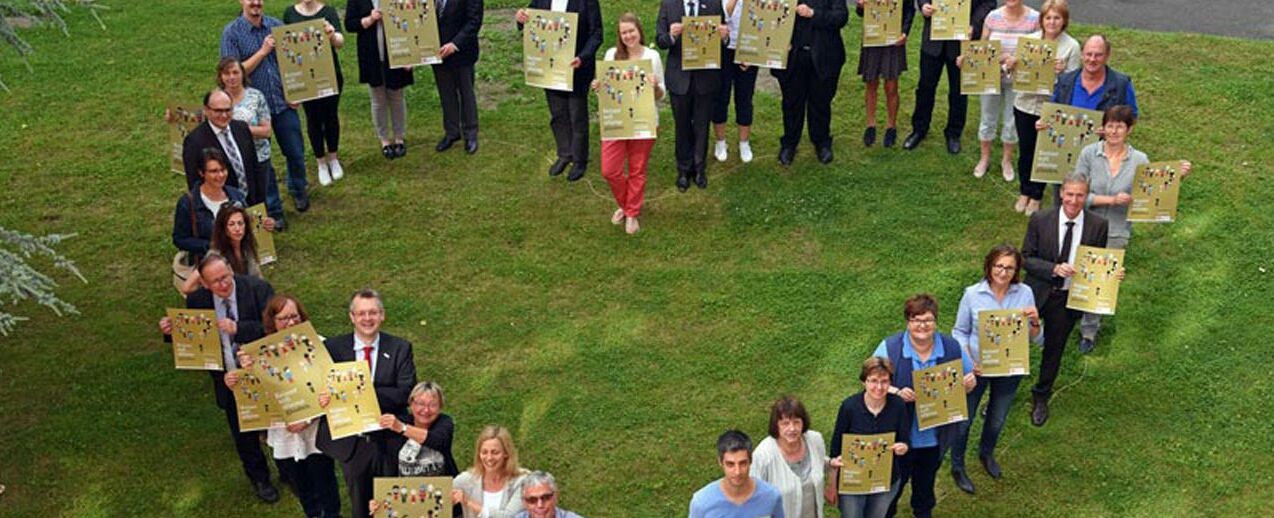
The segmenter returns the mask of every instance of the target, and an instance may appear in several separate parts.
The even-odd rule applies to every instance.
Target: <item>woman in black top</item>
[[[329,41],[336,71],[337,89],[336,95],[306,101],[302,103],[306,116],[307,131],[312,149],[318,165],[318,177],[321,185],[327,185],[343,176],[343,169],[339,161],[338,152],[340,134],[339,109],[340,93],[343,89],[343,76],[337,52],[344,44],[344,37],[340,30],[341,21],[335,8],[318,0],[301,0],[284,10],[283,19],[285,25],[313,20],[325,20],[324,31]]]
[[[892,380],[893,368],[888,358],[872,357],[864,361],[859,378],[864,384],[864,390],[845,399],[840,407],[832,436],[830,466],[838,469],[844,465],[841,456],[843,434],[867,434],[894,433],[894,442],[891,446],[894,456],[889,489],[883,492],[865,495],[837,494],[839,476],[829,476],[826,496],[829,503],[837,503],[842,517],[884,517],[893,498],[902,486],[899,482],[901,475],[898,457],[906,454],[909,448],[911,424],[906,405],[900,396],[888,393]]]
[[[409,396],[410,415],[404,423],[392,414],[381,415],[380,423],[383,428],[395,433],[387,443],[385,476],[420,477],[434,477],[439,476],[454,477],[460,473],[452,453],[452,447],[455,423],[449,415],[441,413],[444,405],[443,387],[431,381],[424,381],[415,386]],[[370,512],[375,515],[379,503],[374,500],[369,503]],[[461,516],[458,506],[452,516]]]
[[[357,52],[359,75],[359,82],[367,84],[369,88],[373,122],[382,146],[382,153],[388,160],[405,156],[406,107],[403,92],[404,87],[414,84],[414,78],[411,67],[401,68],[390,68],[385,39],[383,16],[381,10],[374,7],[374,0],[348,0],[344,18],[346,32],[357,34]]]

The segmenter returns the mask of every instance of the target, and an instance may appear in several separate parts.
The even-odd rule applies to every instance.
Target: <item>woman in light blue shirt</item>
[[[970,429],[982,397],[989,387],[990,395],[978,453],[979,459],[990,476],[995,479],[1001,478],[1001,470],[994,457],[994,451],[1008,412],[1020,382],[1026,373],[1002,377],[982,377],[981,364],[978,315],[979,311],[1019,309],[1026,320],[1030,340],[1038,344],[1042,343],[1042,326],[1031,289],[1019,281],[1024,259],[1019,250],[1007,243],[992,248],[985,258],[983,266],[984,278],[977,283],[966,288],[960,302],[952,335],[976,365],[977,385],[968,395],[969,420],[960,423],[951,451],[952,475],[957,487],[968,493],[974,493],[974,487],[965,470],[965,452]]]

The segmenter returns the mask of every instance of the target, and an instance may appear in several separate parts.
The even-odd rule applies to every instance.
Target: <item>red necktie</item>
[[[369,373],[373,370],[372,362],[372,353],[373,347],[369,346],[364,346],[363,350],[368,367]]]

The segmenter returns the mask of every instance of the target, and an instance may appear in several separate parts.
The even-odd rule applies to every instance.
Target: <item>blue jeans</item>
[[[304,195],[307,186],[306,173],[304,140],[302,135],[300,118],[294,109],[288,108],[280,112],[273,114],[271,120],[275,137],[279,147],[286,158],[288,177],[288,191],[295,198]]]
[[[848,495],[842,494],[838,496],[838,508],[841,514],[841,518],[883,518],[886,514],[893,498],[900,490],[901,480],[892,480],[890,491],[867,495]]]
[[[973,420],[978,414],[978,408],[981,399],[989,385],[990,391],[986,420],[983,427],[979,449],[979,456],[992,455],[997,444],[1022,376],[1012,376],[1010,377],[978,377],[976,388],[967,395],[968,408],[970,419],[958,424],[957,433],[951,449],[951,463],[953,469],[964,470],[967,442]]]
[[[276,172],[270,160],[266,160],[258,163],[258,171],[266,171],[267,179],[267,190],[265,203],[268,215],[276,220],[283,218],[284,214],[283,204],[278,187]]]

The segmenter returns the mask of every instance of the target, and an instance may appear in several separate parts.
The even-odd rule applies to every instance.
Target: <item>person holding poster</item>
[[[1045,327],[1043,347],[1036,385],[1032,388],[1033,404],[1031,419],[1034,426],[1043,426],[1049,417],[1048,404],[1059,369],[1066,342],[1081,312],[1067,308],[1077,249],[1081,244],[1104,248],[1108,241],[1108,222],[1102,216],[1085,209],[1088,193],[1088,181],[1084,176],[1073,173],[1066,176],[1061,185],[1061,206],[1034,214],[1031,218],[1025,234],[1022,252],[1027,273],[1025,282],[1031,289]]]
[[[904,316],[908,325],[905,330],[885,338],[873,352],[873,356],[887,359],[896,369],[888,392],[900,396],[907,404],[907,414],[911,421],[909,452],[903,459],[900,468],[902,475],[889,507],[888,516],[893,515],[904,486],[911,480],[912,488],[910,503],[915,516],[929,516],[935,506],[934,484],[945,450],[950,447],[959,428],[959,422],[920,430],[915,408],[916,395],[914,390],[912,372],[959,360],[964,374],[961,381],[966,394],[977,387],[973,361],[964,353],[957,339],[936,331],[938,308],[938,302],[929,294],[917,294],[904,303]]]
[[[444,152],[463,137],[467,154],[475,154],[478,149],[478,119],[475,88],[475,74],[474,67],[479,58],[478,34],[483,22],[483,0],[436,0],[439,38],[441,44],[439,55],[443,61],[439,64],[432,65],[443,116],[444,136],[435,147],[438,152]]]
[[[750,163],[754,157],[749,140],[753,116],[753,98],[759,67],[745,64],[735,64],[740,23],[746,0],[725,0],[723,5],[728,32],[728,43],[723,50],[720,73],[721,87],[714,106],[712,120],[716,142],[714,149],[714,157],[721,162],[728,160],[728,146],[725,140],[725,127],[729,113],[729,107],[732,91],[735,105],[735,121],[738,128],[739,152],[740,160],[744,163]]]
[[[706,163],[708,128],[721,79],[719,70],[683,70],[681,40],[683,28],[681,21],[683,16],[716,16],[723,22],[718,25],[723,47],[729,44],[729,30],[725,22],[720,0],[662,0],[658,14],[656,29],[656,43],[659,48],[668,50],[666,85],[671,96],[671,102],[675,123],[675,148],[677,175],[676,186],[683,193],[690,187],[691,178],[701,190],[707,187]]]
[[[1031,181],[1037,137],[1036,122],[1040,119],[1042,103],[1049,100],[1051,96],[1017,92],[1014,99],[1014,122],[1019,141],[1017,172],[1019,180],[1019,197],[1013,209],[1029,216],[1039,211],[1045,184]],[[1080,65],[1080,47],[1078,42],[1066,32],[1069,22],[1069,8],[1067,0],[1046,0],[1041,7],[1041,30],[1029,35],[1056,43],[1055,70],[1060,74],[1078,69]],[[1017,61],[1016,56],[1008,56],[1004,65],[1011,70],[1015,68]]]
[[[200,181],[195,188],[178,198],[173,219],[172,241],[178,250],[185,253],[189,265],[198,264],[209,250],[216,217],[224,208],[238,204],[242,206],[245,200],[242,192],[226,185],[229,167],[228,161],[222,153],[216,149],[204,149],[199,169]],[[198,277],[194,273],[189,277]]]
[[[202,287],[185,298],[188,309],[215,309],[222,348],[223,363],[227,370],[238,366],[236,355],[239,345],[249,343],[265,336],[265,329],[262,320],[267,301],[273,296],[273,288],[265,281],[251,277],[234,274],[225,258],[218,254],[208,253],[201,261],[198,268]],[[222,371],[209,371],[217,406],[224,411],[232,438],[243,468],[258,498],[267,503],[277,502],[280,494],[271,482],[269,469],[260,445],[260,432],[241,432],[239,428],[238,413],[233,392],[225,385]],[[165,317],[159,321],[159,328],[164,335],[172,334],[172,323]]]
[[[611,216],[611,222],[616,225],[625,224],[626,233],[633,234],[640,230],[638,219],[642,207],[650,153],[655,143],[655,138],[641,139],[602,139],[602,174],[609,184],[618,207]],[[646,46],[643,28],[639,18],[633,12],[624,12],[617,21],[618,45],[607,50],[603,58],[607,61],[619,61],[644,60],[650,62],[653,75],[646,79],[654,89],[655,101],[662,99],[665,93],[662,63],[659,52]],[[593,80],[591,86],[594,91],[600,87],[599,80]],[[626,177],[624,173],[625,163],[628,170]]]
[[[837,456],[831,459],[826,496],[828,502],[836,502],[843,518],[884,518],[896,494],[901,491],[902,458],[909,450],[912,413],[901,396],[889,392],[892,387],[893,365],[887,358],[873,356],[863,362],[859,377],[864,386],[863,390],[846,398],[840,405],[832,435],[831,452]],[[838,470],[844,467],[845,459],[841,458],[843,436],[847,434],[870,435],[893,432],[895,441],[890,447],[894,455],[889,491],[866,495],[838,494]]]
[[[266,433],[266,442],[271,448],[281,479],[290,481],[307,516],[340,516],[340,498],[333,460],[320,452],[316,445],[318,427],[315,419],[288,425],[284,428],[271,428]],[[269,299],[263,315],[265,334],[269,335],[308,321],[308,315],[298,299],[290,295],[277,294]],[[228,371],[224,377],[225,386],[233,391],[240,381],[238,371]],[[240,352],[237,356],[240,363],[244,368],[252,367],[251,355]]]
[[[800,399],[784,395],[771,405],[768,436],[757,445],[752,455],[753,460],[750,469],[750,475],[773,486],[780,493],[785,516],[795,518],[822,518],[824,501],[819,498],[819,490],[823,485],[827,458],[824,439],[820,433],[810,428],[810,416]]]
[[[357,34],[357,52],[359,75],[359,82],[368,85],[373,124],[381,145],[382,156],[391,160],[405,156],[406,107],[403,89],[415,83],[412,68],[391,68],[386,48],[383,16],[376,0],[348,0],[344,18],[345,31]]]
[[[266,171],[259,169],[251,128],[248,124],[233,117],[235,108],[233,100],[228,93],[220,89],[215,89],[205,94],[203,100],[204,122],[196,126],[183,140],[183,163],[186,175],[187,190],[194,190],[202,180],[200,175],[204,161],[204,151],[210,148],[219,151],[226,159],[227,184],[242,192],[247,203],[254,204],[268,201],[269,178]]]
[[[845,0],[810,0],[795,7],[796,15],[786,69],[771,69],[771,74],[778,80],[781,89],[784,131],[780,140],[779,163],[788,166],[793,162],[807,116],[810,139],[815,148],[818,160],[825,165],[833,160],[831,130],[831,103],[836,94],[841,70],[845,60],[844,46],[840,31],[848,22],[848,12]]]
[[[573,89],[569,92],[544,88],[551,117],[550,124],[556,144],[557,158],[548,171],[550,176],[557,176],[563,173],[567,166],[573,166],[567,180],[578,181],[586,172],[590,154],[588,100],[589,85],[595,74],[595,56],[603,41],[603,33],[601,10],[598,0],[532,0],[527,8],[563,12],[577,13],[579,21],[575,38],[575,53],[570,65],[573,69]],[[520,30],[529,20],[527,12],[520,8],[515,15]],[[641,35],[644,44],[644,31]]]
[[[1137,168],[1150,162],[1146,154],[1132,147],[1127,141],[1136,122],[1131,106],[1117,105],[1105,109],[1102,124],[1104,139],[1086,146],[1081,152],[1076,165],[1076,174],[1086,177],[1088,181],[1088,192],[1085,203],[1086,209],[1109,221],[1108,239],[1105,248],[1126,249],[1131,236],[1131,224],[1128,220],[1128,209],[1132,199],[1133,182]],[[1084,313],[1080,325],[1079,351],[1084,354],[1092,352],[1101,324],[1102,315],[1094,313]],[[1190,174],[1191,164],[1188,160],[1180,163],[1181,180]]]
[[[914,1],[902,1],[902,21],[901,36],[892,46],[878,47],[860,46],[860,54],[858,72],[862,77],[865,84],[866,128],[863,137],[864,145],[868,147],[874,145],[876,138],[878,91],[880,79],[884,77],[885,85],[887,116],[887,126],[883,142],[883,147],[891,147],[895,145],[897,137],[896,123],[900,100],[898,88],[898,80],[902,72],[907,69],[906,54],[906,41],[914,19],[915,11]],[[864,16],[864,0],[856,0],[856,14],[860,17]]]
[[[358,290],[352,297],[349,308],[349,317],[354,326],[354,332],[329,339],[324,343],[333,362],[364,361],[368,363],[378,404],[382,413],[396,415],[406,415],[410,392],[417,382],[413,351],[410,341],[380,331],[386,315],[380,293],[368,288]],[[332,440],[330,429],[325,419],[320,422],[317,439],[319,449],[341,463],[351,503],[351,517],[368,518],[367,502],[373,498],[373,477],[393,474],[394,468],[385,466],[385,453],[394,432],[386,430]],[[326,407],[330,402],[331,394],[321,393],[318,397],[319,407]]]
[[[967,100],[960,92],[960,73],[955,61],[961,52],[961,40],[936,40],[931,38],[931,18],[936,10],[931,0],[919,0],[920,13],[925,17],[920,56],[920,76],[917,84],[915,105],[912,117],[912,130],[903,143],[903,149],[912,150],[919,146],[929,131],[938,83],[945,67],[948,81],[948,119],[944,129],[947,151],[952,154],[958,154],[961,150],[960,138],[966,122],[967,112]],[[987,14],[996,7],[996,0],[971,0],[970,17],[971,34],[969,39],[981,39],[983,23]]]
[[[455,425],[451,416],[442,412],[445,401],[442,386],[430,381],[424,381],[413,387],[409,399],[410,414],[402,419],[393,414],[383,414],[380,418],[380,423],[383,428],[394,433],[387,441],[386,460],[387,466],[395,469],[392,476],[405,477],[454,477],[460,473],[452,453]],[[457,505],[452,516],[460,516],[462,512]]]
[[[226,204],[217,214],[213,225],[212,234],[209,244],[209,250],[224,256],[235,274],[263,278],[257,252],[256,242],[246,209],[232,203]],[[200,277],[196,271],[188,279],[180,291],[186,295],[194,292],[200,285]]]
[[[284,24],[290,24],[320,19],[324,21],[324,32],[330,44],[336,76],[338,94],[322,98],[303,102],[302,106],[306,115],[306,127],[312,149],[318,168],[317,174],[320,184],[324,186],[343,177],[343,169],[339,161],[338,151],[340,136],[339,105],[340,93],[343,89],[344,79],[337,52],[344,44],[344,36],[340,31],[341,22],[336,9],[318,0],[302,0],[284,10],[283,18]]]
[[[723,477],[708,484],[694,493],[689,506],[688,518],[754,518],[759,517],[782,518],[786,516],[781,496],[777,489],[749,472],[752,461],[752,440],[744,433],[737,430],[727,430],[717,440],[718,462],[724,473]]]
[[[958,424],[951,451],[952,476],[958,488],[973,495],[975,489],[965,470],[965,455],[969,433],[983,394],[990,391],[985,423],[983,425],[978,457],[988,474],[994,479],[1001,478],[1001,469],[993,454],[1011,405],[1023,376],[983,377],[980,368],[980,332],[977,315],[980,311],[1020,309],[1026,318],[1028,337],[1038,345],[1043,339],[1041,323],[1032,290],[1019,282],[1024,258],[1014,246],[1003,244],[992,248],[985,257],[983,265],[983,279],[965,289],[960,302],[952,335],[967,355],[974,361],[977,384],[968,395],[969,419]]]
[[[1006,61],[1015,54],[1019,37],[1036,31],[1040,28],[1039,12],[1023,4],[1023,0],[1006,0],[1003,6],[991,11],[984,20],[981,40],[1000,42],[1000,94],[981,94],[980,105],[981,109],[979,126],[980,158],[973,171],[974,177],[981,178],[988,171],[992,146],[998,126],[1001,126],[1002,160],[1002,175],[1005,181],[1012,181],[1015,177],[1012,156],[1016,148],[1018,137],[1012,118],[1012,111],[1015,99],[1011,74],[1007,72]],[[962,57],[957,59],[957,65],[962,65]]]
[[[452,502],[463,507],[463,518],[502,518],[512,516],[524,510],[523,496],[524,480],[529,471],[519,466],[517,451],[509,431],[505,427],[488,425],[481,430],[476,439],[473,465],[454,479]]]

